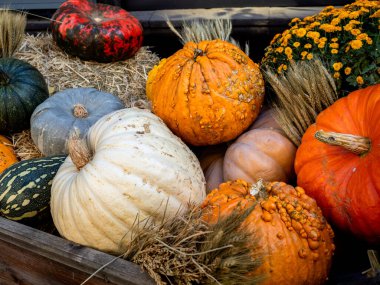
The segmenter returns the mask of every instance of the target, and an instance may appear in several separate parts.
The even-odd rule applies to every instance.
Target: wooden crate
[[[80,284],[84,281],[93,273],[106,264],[111,263],[84,284],[89,285],[101,285],[106,284],[110,285],[114,284],[121,285],[152,285],[156,283],[137,265],[127,261],[99,251],[73,243],[64,239],[4,218],[0,218],[0,284],[13,285],[19,284],[28,285],[73,285]]]

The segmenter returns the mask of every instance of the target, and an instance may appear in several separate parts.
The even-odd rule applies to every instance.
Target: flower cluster
[[[380,83],[380,1],[358,0],[341,8],[329,6],[316,15],[306,17],[302,20],[298,18],[293,19],[289,25],[290,27],[281,34],[277,34],[266,49],[267,50],[261,64],[265,67],[275,68],[279,74],[286,71],[291,61],[308,60],[317,57],[321,59],[328,68],[336,82],[342,96],[350,91],[378,83]]]

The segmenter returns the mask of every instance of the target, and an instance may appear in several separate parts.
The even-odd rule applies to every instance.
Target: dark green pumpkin
[[[43,76],[35,67],[24,61],[13,58],[0,58],[0,132],[15,132],[30,128],[30,118],[35,108],[49,97],[48,87]]]
[[[12,220],[20,220],[33,217],[49,207],[50,201],[52,181],[56,173],[66,157],[65,155],[25,160],[14,164],[5,170],[0,177],[0,215]]]

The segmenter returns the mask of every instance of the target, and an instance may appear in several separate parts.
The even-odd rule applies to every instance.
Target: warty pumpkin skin
[[[260,111],[264,96],[264,84],[262,75],[257,64],[252,61],[247,55],[236,46],[228,42],[220,40],[202,41],[198,43],[190,42],[186,43],[183,48],[168,58],[163,60],[149,72],[146,87],[147,95],[152,103],[152,109],[155,114],[162,118],[172,131],[186,142],[195,146],[216,144],[234,139],[246,129],[253,121]]]
[[[0,174],[6,169],[15,163],[19,161],[16,155],[12,146],[13,144],[5,137],[0,135]]]
[[[227,150],[221,149],[216,154],[212,152],[208,154],[206,150],[200,158],[201,164],[206,178],[208,191],[218,187],[220,183],[231,180],[242,179],[248,182],[253,183],[259,179],[263,179],[267,181],[283,181],[288,182],[293,178],[294,174],[293,168],[296,150],[295,146],[286,136],[274,118],[274,114],[272,109],[265,109],[259,116],[246,132],[241,135],[232,143],[228,146]],[[214,162],[204,163],[211,160]]]
[[[89,129],[84,147],[92,153],[92,159],[78,167],[75,152],[70,151],[70,156],[61,167],[54,179],[52,187],[51,210],[54,223],[60,234],[69,240],[104,251],[115,253],[123,253],[123,249],[118,246],[122,240],[129,241],[133,233],[133,225],[139,222],[160,222],[164,215],[168,218],[178,215],[187,209],[190,203],[197,205],[201,204],[205,197],[205,181],[199,162],[196,157],[182,141],[172,133],[160,119],[149,111],[135,108],[130,108],[116,111],[103,117]]]
[[[262,257],[262,265],[249,275],[254,276],[267,276],[261,284],[282,284],[286,285],[317,284],[324,284],[328,276],[335,247],[333,241],[334,232],[324,218],[314,199],[307,196],[302,188],[292,186],[282,182],[269,182],[262,185],[248,183],[242,180],[223,182],[218,189],[214,189],[206,198],[202,205],[204,213],[203,218],[206,222],[214,224],[218,221],[219,217],[224,217],[231,214],[235,211],[240,211],[253,207],[253,209],[239,228],[260,239],[258,247],[252,248],[252,252]]]
[[[117,110],[125,107],[119,98],[111,94],[100,91],[93,88],[69,88],[55,94],[36,107],[31,117],[31,136],[38,149],[46,156],[68,154],[66,145],[70,132],[77,128],[81,135],[84,136],[92,125],[103,116]]]
[[[139,50],[142,45],[143,39],[143,30],[139,21],[129,13],[119,7],[103,4],[95,4],[86,0],[68,0],[61,5],[54,14],[52,18],[51,26],[53,38],[56,42],[58,46],[71,55],[77,56],[84,60],[94,60],[100,62],[109,62],[123,60],[131,57]]]
[[[15,132],[30,128],[30,117],[36,107],[46,99],[49,97],[48,87],[42,74],[32,65],[24,61],[13,58],[0,58],[0,132]]]
[[[304,188],[307,193],[317,201],[327,219],[340,228],[351,232],[357,236],[373,243],[380,243],[380,137],[380,84],[360,89],[337,101],[318,115],[315,123],[308,128],[303,137],[296,155],[295,163],[298,185]]]

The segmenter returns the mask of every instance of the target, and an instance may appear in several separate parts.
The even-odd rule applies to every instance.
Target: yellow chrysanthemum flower
[[[339,44],[337,43],[332,43],[328,45],[330,46],[330,47],[335,49],[339,48]]]
[[[283,47],[279,47],[274,50],[278,53],[282,53],[284,49]]]
[[[290,47],[286,47],[285,50],[285,54],[288,55],[292,54],[292,49]]]
[[[361,48],[363,45],[361,40],[353,40],[350,42],[350,46],[354,49],[356,50]]]
[[[294,42],[293,45],[294,47],[298,48],[300,46],[300,42]]]
[[[352,69],[350,67],[346,67],[344,70],[344,73],[347,75],[351,74]]]
[[[356,39],[359,40],[366,40],[368,38],[368,34],[366,33],[362,33],[358,35],[357,35]]]
[[[373,42],[371,38],[369,37],[365,39],[367,40],[366,41],[368,45],[372,45]]]
[[[302,28],[301,28],[296,31],[296,35],[301,38],[305,36],[307,32],[306,29]]]
[[[338,54],[339,50],[338,52],[338,49],[332,49],[331,52],[333,54]]]
[[[304,48],[308,49],[312,48],[312,46],[309,42],[308,44],[306,44],[305,43]]]
[[[307,59],[310,60],[313,58],[313,54],[311,53],[310,52],[307,56]]]
[[[355,19],[359,17],[361,13],[358,11],[354,11],[350,13],[349,16],[350,19]]]
[[[318,48],[322,49],[323,48],[325,47],[325,42],[322,42],[322,41],[318,44]]]
[[[339,71],[343,66],[342,62],[337,62],[333,64],[333,68],[335,71]]]
[[[339,72],[335,72],[333,75],[333,77],[337,79],[340,78],[340,73]]]
[[[359,85],[362,85],[364,82],[363,77],[361,76],[357,76],[356,81]]]
[[[339,41],[339,39],[335,37],[331,39],[332,43],[333,41],[334,43]]]
[[[361,30],[359,29],[353,29],[350,31],[352,35],[356,36],[360,34],[361,32]]]

